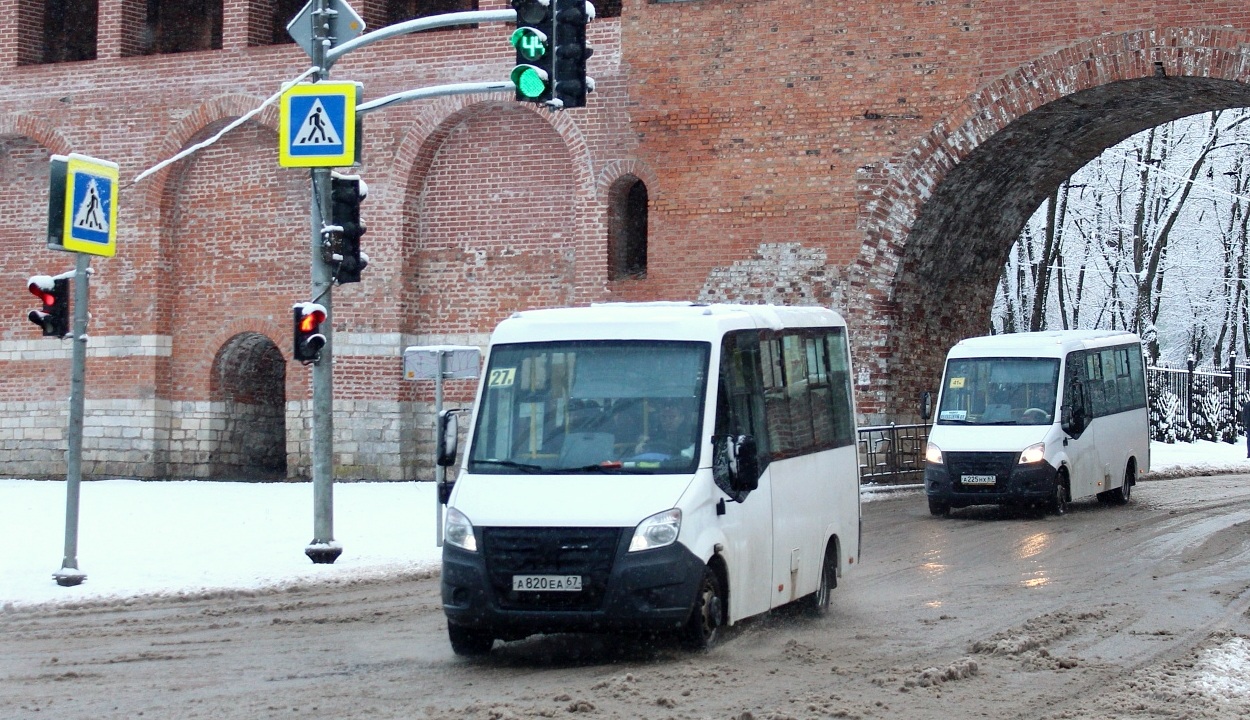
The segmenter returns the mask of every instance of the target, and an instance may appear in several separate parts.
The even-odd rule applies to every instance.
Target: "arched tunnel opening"
[[[285,479],[287,466],[285,408],[285,360],[281,351],[268,337],[258,333],[244,333],[232,337],[218,352],[212,368],[212,399],[224,421],[210,464],[210,476],[217,479],[269,481]]]
[[[946,351],[959,339],[989,333],[995,290],[1010,251],[1030,217],[1066,179],[1105,150],[1143,130],[1194,114],[1250,105],[1250,86],[1225,79],[1159,76],[1110,83],[1062,97],[1017,118],[974,149],[946,174],[918,213],[908,236],[893,290],[898,320],[891,341],[900,361],[888,382],[895,415],[913,415],[915,399],[925,390],[936,389]]]

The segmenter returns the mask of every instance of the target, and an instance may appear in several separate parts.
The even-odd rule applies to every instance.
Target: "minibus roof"
[[[1041,357],[1061,357],[1073,350],[1102,347],[1133,342],[1140,343],[1140,339],[1136,334],[1111,330],[1056,330],[1021,333],[1013,333],[967,338],[958,342],[949,352],[948,358],[959,358],[997,356]]]
[[[809,306],[702,304],[687,302],[644,302],[640,303],[604,303],[581,307],[531,310],[517,312],[499,324],[492,336],[492,344],[541,341],[617,339],[698,340],[716,342],[726,331],[754,328],[834,327],[845,326],[844,318],[828,308]]]

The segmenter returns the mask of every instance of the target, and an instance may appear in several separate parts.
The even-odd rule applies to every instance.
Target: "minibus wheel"
[[[1126,468],[1122,486],[1108,493],[1110,502],[1121,505],[1126,504],[1130,501],[1131,495],[1131,487],[1134,481],[1135,473],[1135,460],[1130,460]]]
[[[949,515],[950,511],[950,506],[948,503],[932,498],[928,498],[928,504],[930,513],[935,516],[940,516],[944,517]]]
[[[1055,490],[1049,508],[1051,512],[1057,516],[1061,516],[1067,513],[1067,477],[1065,473],[1061,472],[1056,476],[1055,483]]]
[[[454,653],[463,656],[479,656],[489,654],[495,639],[491,633],[476,629],[454,624],[448,622],[448,636]]]
[[[689,650],[701,651],[709,649],[716,641],[722,621],[723,603],[720,579],[711,566],[705,566],[699,590],[690,616],[681,633],[681,643]]]
[[[821,617],[828,614],[831,596],[831,590],[837,585],[837,568],[836,564],[837,554],[836,545],[831,543],[826,550],[820,577],[820,582],[816,591],[801,599],[802,607],[805,613],[813,617]]]

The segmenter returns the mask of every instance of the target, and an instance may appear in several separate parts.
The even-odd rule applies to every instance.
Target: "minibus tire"
[[[453,651],[456,655],[473,657],[487,655],[491,650],[494,643],[494,636],[489,632],[454,624],[448,622],[448,635]]]
[[[1049,504],[1049,512],[1057,516],[1062,516],[1066,514],[1067,508],[1067,478],[1066,474],[1061,472],[1056,476],[1055,483],[1055,493]]]
[[[928,501],[929,511],[932,515],[944,517],[949,516],[950,510],[950,504],[933,498],[929,498]]]
[[[1114,504],[1121,505],[1127,504],[1130,500],[1131,496],[1131,488],[1135,472],[1135,462],[1131,459],[1126,468],[1122,486],[1113,490],[1108,493],[1109,501]]]
[[[706,565],[690,616],[680,633],[681,644],[688,650],[703,651],[710,649],[716,642],[723,619],[723,603],[720,578],[712,567]]]
[[[817,618],[827,615],[830,607],[831,591],[837,585],[836,546],[830,543],[825,552],[818,589],[814,592],[800,599],[801,606],[804,613],[811,617]]]

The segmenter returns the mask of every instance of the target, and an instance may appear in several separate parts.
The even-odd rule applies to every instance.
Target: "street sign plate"
[[[284,167],[342,167],[354,164],[356,145],[356,107],[360,90],[359,84],[347,82],[298,83],[280,97],[279,110],[280,137],[279,156],[280,165]]]
[[[480,349],[475,346],[463,346],[441,345],[439,346],[411,346],[404,350],[404,378],[410,380],[429,380],[438,378],[439,356],[443,355],[443,379],[477,379],[480,365]]]
[[[331,48],[356,38],[365,31],[365,22],[344,0],[328,0],[327,9],[336,12],[331,30]],[[301,48],[311,57],[313,56],[312,15],[317,0],[310,0],[296,16],[287,25],[287,32]]]
[[[52,155],[47,244],[49,248],[113,258],[116,252],[117,209],[119,170],[118,164],[74,153],[67,156]]]

